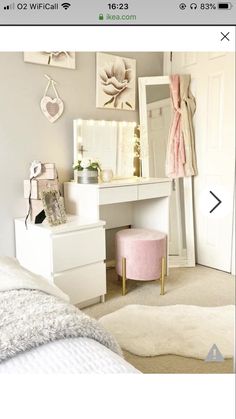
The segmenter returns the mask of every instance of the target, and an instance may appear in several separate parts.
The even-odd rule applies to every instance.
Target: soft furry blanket
[[[209,352],[215,344],[224,358],[232,358],[234,353],[234,324],[235,310],[233,305],[214,307],[205,307],[186,305],[158,306],[128,305],[116,311],[102,317],[99,321],[102,325],[114,335],[123,349],[140,356],[154,356],[158,355],[171,354],[202,359],[206,359]]]
[[[24,270],[18,265],[20,286],[18,290],[16,285],[12,284],[12,289],[5,290],[6,280],[4,273],[4,263],[9,264],[1,259],[0,264],[1,268],[0,273],[0,362],[14,356],[19,353],[49,342],[59,339],[75,337],[87,337],[96,340],[118,354],[121,354],[120,347],[110,333],[105,330],[97,321],[84,314],[78,309],[55,295],[58,292],[53,288],[51,295],[47,284],[46,289],[42,283],[42,291],[37,281],[34,284],[34,274],[31,278],[31,288],[29,288],[27,280],[25,289],[23,283],[23,276]],[[1,282],[3,287],[1,292]]]

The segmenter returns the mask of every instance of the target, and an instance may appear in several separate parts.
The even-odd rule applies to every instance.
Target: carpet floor
[[[169,276],[166,280],[165,291],[165,296],[160,296],[160,286],[159,282],[150,282],[128,281],[127,287],[128,291],[125,296],[121,296],[121,282],[117,280],[117,276],[113,268],[107,271],[107,289],[106,302],[102,304],[98,304],[88,307],[82,311],[97,319],[122,307],[129,304],[160,305],[184,304],[206,306],[218,306],[231,304],[235,304],[235,281],[233,276],[223,272],[197,265],[195,268],[171,268]],[[172,355],[166,355],[150,357],[140,357],[130,353],[124,352],[125,359],[138,369],[144,373],[233,373],[234,368],[232,358],[221,363],[213,362],[205,362],[201,360]]]

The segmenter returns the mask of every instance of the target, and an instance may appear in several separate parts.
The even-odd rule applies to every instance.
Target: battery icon
[[[225,3],[218,3],[218,9],[230,10],[232,8],[232,4],[228,2],[223,2]]]

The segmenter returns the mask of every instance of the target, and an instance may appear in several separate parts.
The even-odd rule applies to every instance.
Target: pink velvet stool
[[[130,228],[132,229],[128,229],[120,230],[116,235],[116,271],[118,275],[122,277],[122,294],[125,295],[126,291],[126,279],[130,279],[143,281],[147,281],[161,279],[161,295],[164,295],[164,281],[166,269],[166,235],[158,231],[145,229]]]

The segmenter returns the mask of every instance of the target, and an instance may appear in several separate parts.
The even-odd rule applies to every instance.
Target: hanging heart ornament
[[[64,109],[64,104],[62,100],[58,97],[53,99],[52,98],[48,96],[44,96],[41,101],[40,105],[43,113],[48,120],[52,123],[56,121],[62,114]]]
[[[58,94],[57,90],[55,86],[55,81],[51,79],[48,75],[45,74],[45,78],[46,77],[48,81],[44,94],[43,98],[41,99],[40,106],[43,113],[48,120],[52,123],[56,121],[62,114],[64,109],[64,104],[62,100],[60,98]],[[48,96],[47,95],[48,90],[50,87],[50,85],[53,90],[55,94],[56,97],[54,99]]]

